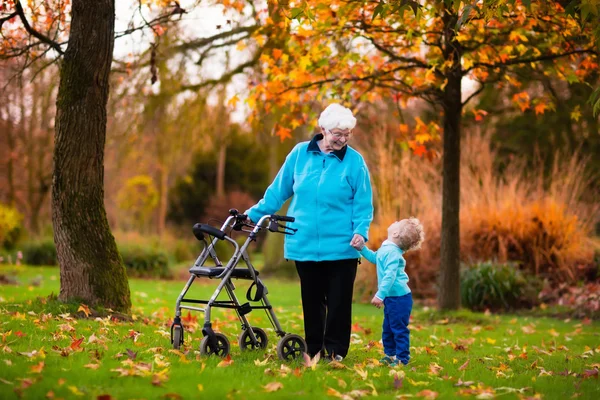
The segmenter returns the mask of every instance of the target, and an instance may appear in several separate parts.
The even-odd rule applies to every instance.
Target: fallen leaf
[[[364,370],[357,367],[355,367],[354,370],[361,378],[362,380],[366,380],[368,375],[368,372]]]
[[[335,369],[344,369],[347,367],[341,363],[336,361],[331,361],[333,362],[328,363],[328,366]]]
[[[269,360],[269,357],[268,357],[261,361],[257,359],[253,361],[256,366],[263,366],[267,364]]]
[[[430,363],[429,369],[429,373],[433,375],[439,375],[439,374],[443,369],[444,368],[435,363]]]
[[[126,349],[127,355],[131,360],[135,360],[137,356],[137,352],[135,352],[129,349]]]
[[[317,364],[320,359],[320,353],[317,353],[311,360],[311,358],[307,353],[303,353],[304,365],[306,368],[310,368],[313,370],[316,368]]]
[[[228,354],[218,365],[217,363],[217,367],[227,367],[233,364],[234,360],[232,359],[230,354]]]
[[[466,369],[468,365],[470,360],[467,360],[467,361],[457,369],[460,371],[462,371]]]
[[[77,311],[77,312],[82,311],[85,315],[87,318],[91,314],[90,310],[88,306],[84,304],[81,304]]]
[[[584,370],[583,375],[582,373],[583,378],[593,378],[591,377],[598,378],[599,376],[599,371],[598,369],[586,370],[588,369]]]
[[[453,386],[458,387],[464,386],[467,387],[473,385],[474,385],[475,382],[473,381],[464,381],[464,382],[459,378],[457,383]]]
[[[416,394],[416,396],[426,398],[424,399],[432,400],[437,398],[439,394],[437,392],[429,390],[422,390],[422,391]]]
[[[42,361],[35,365],[30,367],[30,371],[33,373],[41,373],[44,367],[45,363]]]
[[[69,391],[72,393],[76,396],[82,396],[85,394],[79,390],[76,386],[68,386]]]
[[[264,388],[266,392],[272,392],[277,391],[283,388],[283,384],[275,381],[270,383],[262,387]]]
[[[73,339],[69,347],[74,351],[82,350],[81,345],[84,339],[83,335],[81,338],[82,339],[76,339],[74,336]]]
[[[84,365],[85,368],[94,369],[92,370],[97,370],[100,366],[100,364],[95,363],[92,363]]]

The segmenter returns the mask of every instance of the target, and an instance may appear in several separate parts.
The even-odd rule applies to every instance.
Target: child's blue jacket
[[[380,248],[375,252],[364,246],[360,253],[370,262],[376,265],[378,282],[378,290],[375,296],[382,300],[391,296],[402,296],[412,292],[408,286],[409,278],[405,271],[406,264],[402,254],[404,253],[396,244],[386,239]]]
[[[297,144],[288,155],[282,167],[260,201],[246,212],[255,224],[262,216],[277,212],[288,198],[293,197],[286,215],[295,217],[295,223],[286,223],[289,227],[297,229],[296,235],[285,235],[284,254],[286,259],[301,261],[324,261],[359,258],[358,252],[349,245],[354,234],[360,234],[367,242],[369,227],[373,217],[372,191],[368,169],[362,156],[353,148],[346,146],[340,150],[326,154],[321,152],[316,142],[324,137],[319,133],[309,142],[304,142]]]

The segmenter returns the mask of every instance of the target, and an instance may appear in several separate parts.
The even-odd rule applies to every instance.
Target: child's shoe
[[[400,365],[401,365],[400,361],[396,359],[394,359],[387,365],[392,368],[399,366]]]
[[[384,357],[379,360],[380,363],[384,365],[388,365],[396,361],[395,358],[393,358],[389,356],[385,355]]]

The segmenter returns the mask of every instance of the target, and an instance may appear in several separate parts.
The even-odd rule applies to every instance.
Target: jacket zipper
[[[326,159],[324,155],[323,157],[322,168],[320,176],[319,183],[317,189],[317,208],[316,212],[317,218],[317,259],[320,260],[320,240],[319,229],[318,227],[320,223],[319,220],[319,189],[321,185],[322,181],[322,177],[325,167]]]

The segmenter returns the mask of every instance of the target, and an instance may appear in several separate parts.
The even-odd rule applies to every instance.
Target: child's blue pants
[[[412,293],[401,296],[386,297],[384,300],[384,315],[382,339],[385,354],[389,356],[396,356],[398,360],[404,364],[407,364],[410,358],[410,352],[409,348],[410,344],[408,326],[413,304]]]

